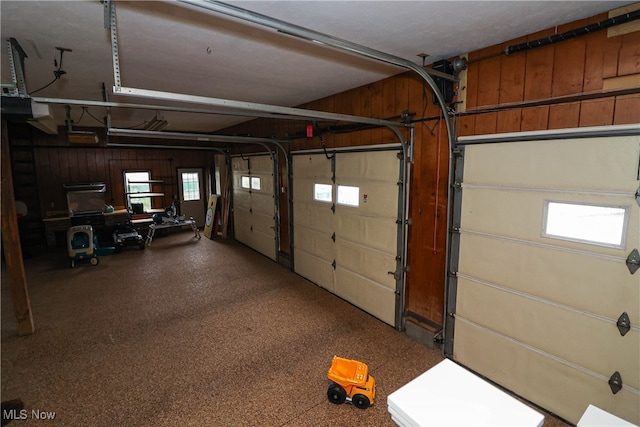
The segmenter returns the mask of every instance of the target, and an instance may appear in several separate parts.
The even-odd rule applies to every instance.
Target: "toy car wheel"
[[[358,408],[361,409],[365,409],[369,407],[370,406],[370,402],[368,398],[364,395],[360,394],[355,394],[352,399],[352,403]]]
[[[96,257],[94,257],[90,259],[90,261],[91,265],[95,266],[98,265],[99,261],[100,260]]]
[[[345,402],[347,395],[345,390],[340,385],[333,383],[328,388],[327,394],[329,401],[335,404],[341,404]]]

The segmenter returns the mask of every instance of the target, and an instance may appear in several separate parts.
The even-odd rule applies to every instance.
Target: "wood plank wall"
[[[69,144],[66,140],[63,131],[58,135],[47,135],[26,125],[12,124],[12,128],[23,137],[25,133],[31,133],[40,202],[41,218],[46,218],[52,214],[67,210],[67,202],[63,184],[83,182],[105,182],[107,186],[105,201],[118,209],[125,207],[125,193],[123,175],[124,170],[151,170],[152,178],[164,180],[165,199],[158,201],[159,207],[168,206],[177,195],[177,168],[197,168],[210,169],[214,163],[214,151],[179,150],[105,147],[103,134],[100,145]],[[117,142],[137,142],[124,138],[120,138]]]
[[[640,67],[640,31],[609,37],[607,31],[599,31],[585,36],[507,56],[503,54],[506,47],[527,41],[531,41],[585,26],[606,19],[606,13],[583,20],[574,22],[470,53],[465,108],[470,114],[460,117],[458,136],[566,128],[640,123],[640,89],[637,84]],[[523,108],[518,103],[548,99],[547,105]],[[481,112],[482,108],[498,107],[513,104],[512,108],[494,112]],[[628,89],[629,94],[606,96],[608,92],[617,89]],[[572,102],[557,102],[573,95],[584,95]]]

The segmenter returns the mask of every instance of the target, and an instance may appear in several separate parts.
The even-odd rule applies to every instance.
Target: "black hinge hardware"
[[[336,269],[336,265],[337,265],[335,260],[334,260],[331,265],[332,265],[332,266],[334,270]]]
[[[617,370],[610,378],[608,382],[610,386],[612,393],[615,394],[621,390],[623,382],[620,374]]]
[[[334,232],[331,237],[331,238],[333,241],[334,243],[336,240],[336,236],[335,232]]]
[[[616,324],[618,328],[621,335],[625,336],[627,332],[631,329],[631,324],[630,319],[627,313],[623,312],[618,319]]]
[[[334,214],[335,214],[336,206],[335,204],[332,204],[331,209]]]
[[[633,251],[631,252],[626,260],[626,264],[631,274],[634,274],[640,267],[640,254],[637,249],[633,249]]]

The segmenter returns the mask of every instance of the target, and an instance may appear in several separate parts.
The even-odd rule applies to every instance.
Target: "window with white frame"
[[[261,189],[261,178],[259,177],[251,177],[251,189],[253,190],[260,191]]]
[[[355,207],[359,207],[359,187],[352,186],[338,185],[337,190],[337,204]]]
[[[329,184],[314,183],[313,195],[313,199],[317,201],[332,203],[333,199],[333,186]]]
[[[609,206],[550,201],[545,201],[544,212],[543,236],[546,237],[597,245],[624,248],[627,223],[629,214],[629,208],[622,206]]]
[[[147,212],[152,208],[151,197],[145,196],[143,195],[150,193],[151,189],[150,180],[151,179],[149,171],[125,171],[124,174],[125,188],[127,203],[129,208],[133,209],[134,205],[142,204],[142,211]]]
[[[251,187],[251,178],[248,176],[241,176],[241,187],[245,189],[250,189]]]

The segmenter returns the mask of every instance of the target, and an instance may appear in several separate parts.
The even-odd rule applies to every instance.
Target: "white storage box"
[[[529,427],[542,426],[544,419],[543,415],[464,368],[446,359],[391,394],[387,397],[388,409],[394,422],[402,427],[429,426],[525,426]]]

